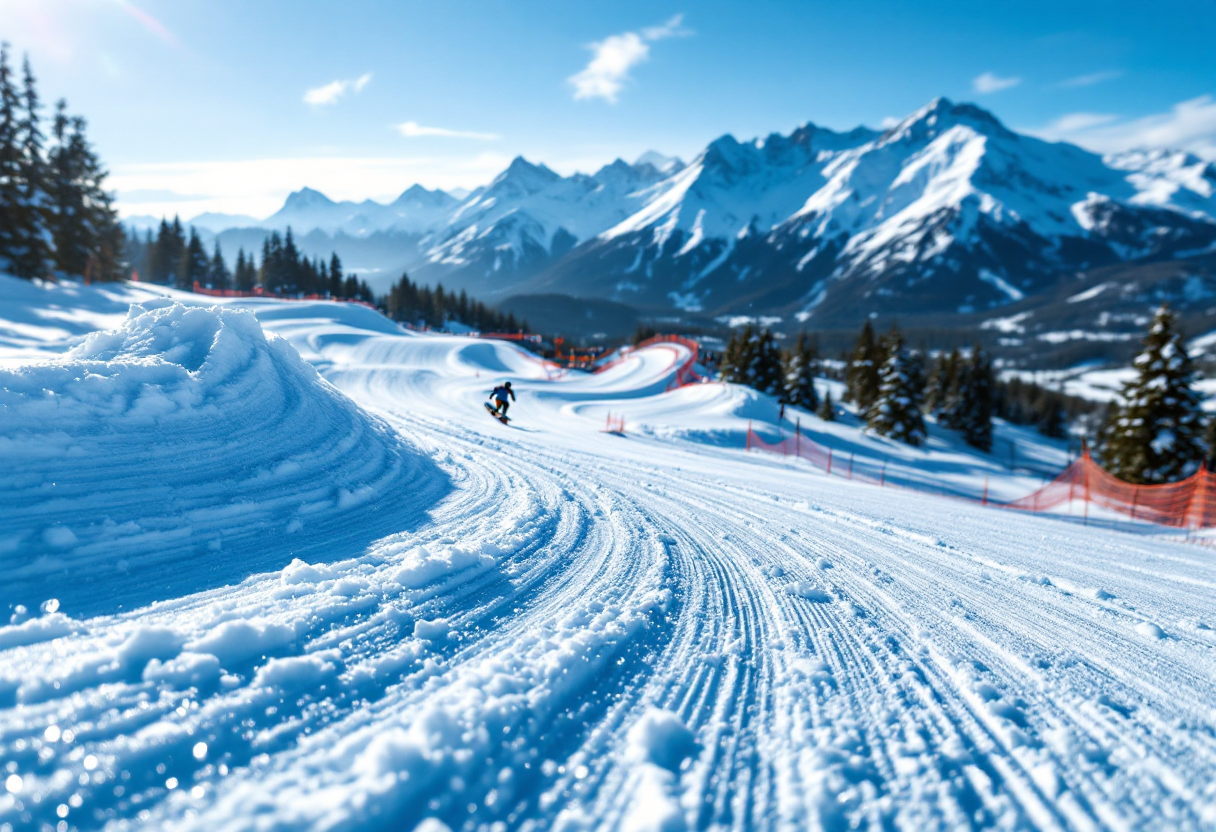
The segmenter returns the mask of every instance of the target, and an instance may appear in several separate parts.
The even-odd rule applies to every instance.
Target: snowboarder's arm
[[[508,391],[511,397],[511,401],[515,401],[515,396],[514,391],[513,389],[509,389]]]

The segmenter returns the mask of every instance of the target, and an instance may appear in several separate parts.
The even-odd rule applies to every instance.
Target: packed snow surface
[[[447,481],[434,462],[409,449],[387,425],[368,415],[328,383],[281,337],[267,339],[252,313],[234,309],[187,307],[162,298],[135,305],[118,329],[92,334],[58,361],[0,370],[1,455],[0,503],[6,507],[0,542],[7,578],[0,586],[0,604],[36,607],[50,596],[77,613],[129,607],[284,565],[297,553],[328,559],[335,544],[363,544],[422,518],[417,502],[422,495],[439,496]]]
[[[742,450],[747,424],[776,437],[772,403],[720,384],[663,393],[685,355],[675,345],[640,351],[599,376],[559,374],[509,344],[407,333],[327,303],[253,305],[268,339],[244,311],[145,304],[111,332],[93,336],[59,359],[10,370],[4,379],[2,528],[30,534],[0,553],[4,565],[34,563],[34,549],[69,565],[45,572],[40,587],[56,592],[0,629],[0,827],[145,829],[848,829],[852,828],[1199,829],[1216,825],[1215,564],[1211,550],[1145,526],[1015,513],[960,500],[830,478],[803,463]],[[101,539],[105,519],[188,518],[192,544],[131,542],[126,572],[116,568],[122,537]],[[504,377],[519,393],[508,428],[482,414],[480,401]],[[821,441],[875,453],[879,443],[843,422],[811,424]],[[937,463],[964,479],[965,454],[939,437],[905,464]],[[971,455],[974,481],[1000,469],[995,459]],[[626,416],[625,436],[600,433],[607,412]],[[327,490],[316,515],[300,511],[313,489]],[[227,507],[242,499],[265,508],[255,519]],[[132,574],[154,585],[134,607]],[[73,486],[61,499],[45,493],[63,478]],[[300,471],[275,474],[278,459],[295,459]]]

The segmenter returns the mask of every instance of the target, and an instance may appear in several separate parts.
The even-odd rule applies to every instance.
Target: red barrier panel
[[[632,352],[644,348],[666,344],[677,344],[689,349],[690,355],[676,369],[676,374],[666,390],[669,392],[689,384],[702,382],[706,379],[694,370],[699,356],[699,345],[696,341],[675,335],[656,335],[630,348],[623,348],[618,357],[594,369],[594,373],[602,372],[626,360]]]
[[[1134,520],[1175,527],[1196,529],[1216,527],[1216,477],[1201,466],[1195,474],[1180,482],[1158,485],[1135,485],[1118,479],[1098,466],[1086,452],[1047,485],[1027,496],[1008,503],[994,503],[987,498],[987,479],[981,504],[997,507],[1037,512],[1051,510],[1078,500],[1087,507],[1090,503],[1125,515]],[[797,432],[775,443],[767,442],[756,434],[749,424],[745,448],[801,458],[824,470],[830,476],[833,472],[833,452]],[[856,460],[850,456],[844,477],[883,486],[892,485],[885,465],[869,460]],[[932,492],[924,483],[906,483],[896,486]],[[841,462],[838,458],[836,463],[838,476]]]

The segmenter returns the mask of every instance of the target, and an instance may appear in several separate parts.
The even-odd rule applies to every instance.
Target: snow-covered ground
[[[598,376],[558,376],[513,345],[402,332],[367,309],[324,303],[249,302],[183,309],[152,288],[38,287],[0,278],[0,598],[12,620],[0,630],[0,829],[488,829],[875,828],[1196,829],[1216,826],[1216,559],[1211,550],[1148,527],[1014,513],[954,499],[830,478],[803,463],[742,450],[747,425],[776,439],[776,408],[753,394],[720,384],[663,392],[684,355],[675,344],[642,351]],[[971,489],[984,480],[1016,497],[1038,481],[1001,475],[1005,459],[969,454],[944,434],[915,452],[802,415],[803,427],[819,441]],[[504,377],[520,394],[508,428],[484,415],[479,401]],[[1018,447],[1046,464],[1067,454],[1024,433]],[[626,416],[625,436],[601,433],[608,412]]]

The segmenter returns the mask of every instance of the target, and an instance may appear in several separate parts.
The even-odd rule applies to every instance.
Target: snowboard
[[[487,401],[484,405],[487,411],[491,416],[499,421],[506,426],[509,422],[509,418],[504,415],[499,415],[491,405]]]

